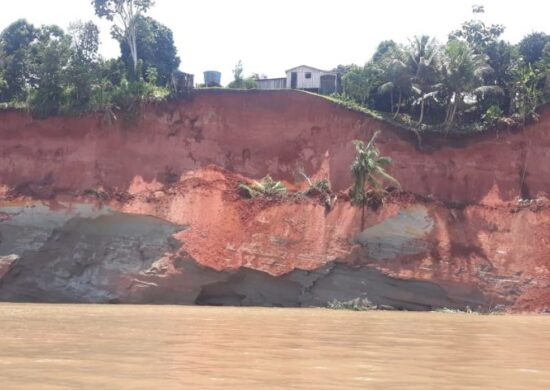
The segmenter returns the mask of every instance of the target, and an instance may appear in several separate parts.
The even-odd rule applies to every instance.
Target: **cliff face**
[[[456,140],[424,136],[420,145],[416,136],[314,96],[297,92],[244,92],[210,91],[198,93],[191,100],[148,107],[134,125],[118,121],[114,127],[103,126],[99,115],[36,121],[19,112],[1,113],[0,136],[0,299],[33,301],[142,302],[301,306],[354,300],[406,309],[445,307],[492,309],[499,306],[516,311],[544,311],[550,309],[550,213],[547,200],[550,184],[550,108],[544,111],[539,122],[517,133],[504,132]],[[406,193],[392,195],[380,210],[367,213],[366,230],[360,233],[360,213],[341,196],[329,211],[316,199],[302,198],[273,201],[241,199],[235,187],[241,182],[269,174],[298,189],[297,170],[302,168],[313,177],[329,177],[335,191],[343,191],[351,184],[349,166],[354,156],[352,139],[367,139],[375,129],[382,129],[378,147],[395,160],[392,170]],[[530,197],[533,201],[518,202],[518,197]]]

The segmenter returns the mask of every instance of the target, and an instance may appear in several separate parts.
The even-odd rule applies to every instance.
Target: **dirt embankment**
[[[550,214],[546,198],[550,187],[550,108],[543,112],[540,121],[521,132],[480,135],[451,143],[442,138],[425,137],[419,149],[415,136],[317,97],[297,92],[223,92],[198,92],[192,100],[147,108],[136,123],[105,127],[97,115],[36,121],[19,112],[3,112],[0,127],[0,276],[0,299],[18,300],[209,303],[296,305],[322,305],[333,300],[355,300],[401,308],[426,309],[442,306],[490,309],[500,306],[518,311],[542,311],[550,309]],[[394,195],[379,212],[368,214],[365,232],[360,232],[359,212],[341,197],[330,211],[318,200],[300,197],[286,201],[246,200],[237,195],[236,186],[241,182],[269,174],[299,189],[297,172],[300,167],[313,177],[328,177],[337,193],[350,185],[349,166],[354,155],[352,139],[367,139],[375,129],[381,129],[380,149],[396,161],[392,171],[409,195]],[[517,202],[518,197],[530,197],[535,201]]]

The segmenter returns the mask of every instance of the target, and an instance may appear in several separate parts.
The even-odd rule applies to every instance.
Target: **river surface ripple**
[[[455,314],[396,312],[357,312],[316,309],[217,308],[213,307],[99,305],[46,305],[0,303],[0,388],[4,389],[116,389],[237,388],[324,389],[347,388],[374,389],[454,389],[459,388],[550,389],[550,316],[490,316]]]

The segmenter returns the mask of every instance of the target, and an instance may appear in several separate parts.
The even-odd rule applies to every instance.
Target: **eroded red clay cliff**
[[[0,256],[19,255],[21,259],[0,261],[5,276],[0,285],[0,298],[36,300],[52,286],[52,300],[68,300],[72,296],[89,296],[88,301],[279,304],[283,305],[324,304],[332,299],[366,298],[371,302],[409,308],[480,306],[489,309],[501,305],[519,311],[543,311],[550,308],[550,215],[546,199],[550,185],[550,109],[542,113],[541,121],[517,133],[488,134],[459,140],[425,137],[419,149],[415,136],[311,95],[294,92],[223,92],[197,93],[192,100],[149,107],[136,124],[105,127],[97,115],[36,121],[19,112],[4,113],[0,129],[0,193],[3,197]],[[268,174],[298,187],[296,171],[301,167],[313,177],[329,177],[336,192],[350,185],[349,166],[354,155],[352,139],[367,139],[375,129],[383,129],[378,146],[396,161],[392,170],[407,194],[394,194],[380,211],[368,214],[365,232],[359,232],[359,213],[341,196],[330,211],[316,199],[296,198],[279,201],[241,199],[236,190],[238,183]],[[147,219],[136,222],[143,230],[125,234],[126,222],[107,220],[93,226],[65,226],[76,218],[97,218],[105,206],[113,212],[153,216],[177,228],[161,226],[178,244],[162,241],[158,226]],[[78,250],[103,224],[119,226],[110,238],[97,238],[101,253]],[[27,234],[38,225],[43,242],[35,248],[26,241],[9,240],[16,235]],[[71,272],[57,271],[47,277],[31,270],[50,263],[51,269],[73,267]],[[30,203],[46,202],[45,215],[28,217]],[[41,221],[63,219],[53,212],[64,214],[63,224],[28,221],[34,218]],[[83,213],[75,205],[90,204],[96,211]],[[72,290],[65,286],[75,280],[72,271],[82,277]],[[355,284],[359,280],[369,280],[368,292]],[[103,265],[87,276],[81,268],[92,269],[99,261]],[[127,235],[135,245],[124,249],[122,243]],[[518,203],[521,194],[538,200]],[[94,284],[92,292],[77,286]],[[33,280],[42,278],[39,288]]]

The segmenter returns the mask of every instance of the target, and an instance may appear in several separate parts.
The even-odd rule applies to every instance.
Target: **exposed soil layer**
[[[193,99],[146,108],[135,124],[119,122],[113,127],[103,126],[100,115],[37,121],[20,112],[0,113],[0,299],[22,301],[178,303],[296,306],[325,305],[332,301],[358,301],[367,305],[420,310],[444,307],[540,312],[550,310],[550,211],[547,200],[550,183],[550,109],[543,110],[540,121],[520,132],[480,135],[459,140],[425,136],[419,148],[416,136],[309,94],[294,92],[206,92],[194,94]],[[382,130],[378,146],[396,161],[391,172],[402,183],[403,193],[393,193],[382,208],[367,215],[364,232],[360,232],[360,211],[350,205],[344,192],[350,184],[349,166],[354,155],[352,139],[367,139],[376,128]],[[238,184],[270,174],[296,191],[305,188],[297,173],[300,168],[315,178],[329,177],[335,192],[331,207],[318,198],[294,195],[275,199],[245,199],[238,194]]]

